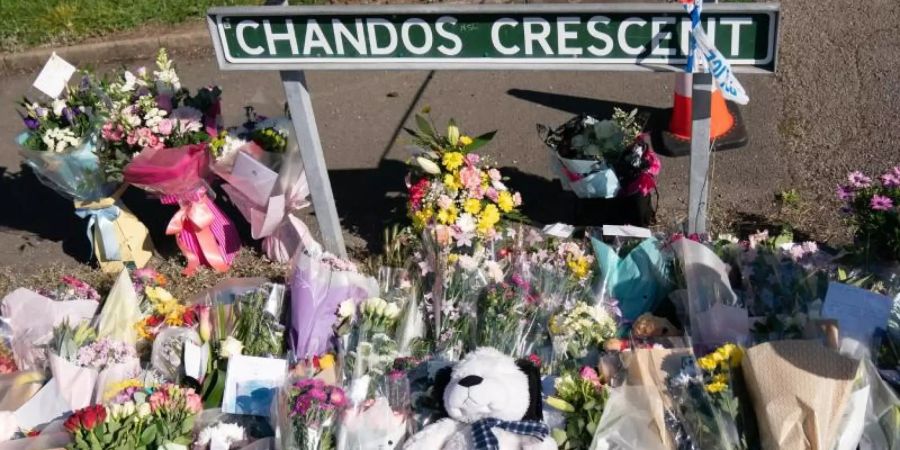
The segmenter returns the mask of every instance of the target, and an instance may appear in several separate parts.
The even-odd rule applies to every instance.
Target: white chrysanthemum
[[[204,446],[210,445],[213,441],[220,443],[227,448],[233,443],[245,440],[245,432],[244,428],[236,424],[220,423],[213,426],[207,427],[201,431],[198,437],[197,444]]]
[[[224,142],[220,150],[218,157],[216,158],[219,163],[228,166],[232,166],[236,158],[240,148],[246,145],[248,141],[228,135],[224,138]]]
[[[60,153],[73,146],[77,146],[80,142],[72,130],[65,128],[50,128],[42,136],[42,141],[50,152]]]

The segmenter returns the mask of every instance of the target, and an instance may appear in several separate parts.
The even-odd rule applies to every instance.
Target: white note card
[[[570,237],[573,233],[575,229],[574,226],[566,224],[560,223],[556,223],[554,224],[548,225],[543,228],[543,233],[552,236],[559,238],[566,239]]]
[[[842,348],[845,340],[851,340],[866,348],[870,347],[876,330],[886,328],[890,317],[893,301],[890,297],[884,296],[871,291],[840,283],[830,282],[828,288],[822,311],[822,317],[830,319],[837,319]]]
[[[45,94],[54,99],[58,98],[66,87],[69,80],[76,71],[76,67],[59,57],[54,51],[32,85]]]
[[[184,352],[183,359],[184,363],[185,375],[196,380],[200,380],[203,373],[204,366],[203,361],[203,357],[204,349],[190,341],[184,341]]]
[[[644,239],[652,237],[652,231],[646,228],[627,225],[603,225],[603,235],[610,236],[616,236],[638,238],[642,238]]]

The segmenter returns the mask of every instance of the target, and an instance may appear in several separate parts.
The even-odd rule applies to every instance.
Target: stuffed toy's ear
[[[439,406],[440,416],[441,418],[449,416],[444,405],[444,394],[446,389],[450,382],[452,375],[453,366],[448,366],[438,370],[436,373],[434,383],[432,387],[432,398],[433,404]]]
[[[530,400],[528,409],[522,420],[539,421],[543,421],[542,410],[542,395],[540,369],[531,361],[524,359],[520,359],[515,362],[520,370],[526,374],[528,381],[528,391]]]

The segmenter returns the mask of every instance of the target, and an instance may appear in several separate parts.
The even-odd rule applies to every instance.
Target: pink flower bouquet
[[[201,264],[209,266],[220,272],[227,271],[240,247],[240,239],[233,224],[215,204],[210,197],[205,178],[208,172],[209,156],[206,143],[188,145],[176,148],[146,148],[134,158],[124,171],[126,181],[145,190],[159,194],[164,204],[177,204],[180,208],[168,225],[167,234],[176,235],[178,244],[188,261],[184,274],[190,275],[194,274]]]

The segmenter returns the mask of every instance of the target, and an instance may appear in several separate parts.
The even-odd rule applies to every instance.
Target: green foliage
[[[243,343],[243,355],[264,357],[281,356],[283,352],[282,344],[284,327],[279,323],[279,318],[275,317],[266,310],[266,306],[270,291],[266,289],[257,289],[238,298],[235,302],[238,308],[237,319],[234,328],[234,337]]]
[[[37,46],[69,44],[93,37],[97,37],[150,24],[169,26],[204,17],[208,7],[216,6],[261,5],[264,0],[134,0],[130,1],[110,0],[0,0],[0,15],[3,19],[3,25],[0,29],[0,52],[14,52]]]
[[[799,206],[802,200],[800,195],[797,190],[793,188],[789,190],[784,190],[776,195],[776,199],[781,206],[789,208],[795,208]]]

